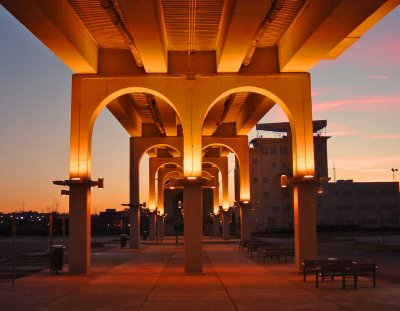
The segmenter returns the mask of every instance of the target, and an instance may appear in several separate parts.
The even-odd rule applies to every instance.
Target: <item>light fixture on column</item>
[[[130,208],[146,208],[146,202],[140,203],[136,203],[136,202],[134,203],[122,203],[121,206],[126,206]]]
[[[175,190],[176,179],[174,178],[170,178],[169,183],[169,189],[173,190],[174,188]]]
[[[68,190],[61,190],[61,196],[69,196],[70,195],[70,191]]]
[[[395,182],[395,172],[399,171],[398,170],[397,168],[391,168],[392,173],[393,177],[393,182]]]
[[[91,187],[97,186],[100,190],[104,188],[104,178],[98,178],[97,182],[89,179],[86,179],[79,177],[73,177],[67,180],[57,180],[53,181],[53,184],[56,185],[68,187],[79,185],[85,185]],[[70,195],[70,191],[68,190],[61,190],[61,195],[64,196]]]
[[[324,191],[324,187],[320,184],[328,182],[331,178],[329,177],[316,177],[309,175],[302,176],[290,177],[286,175],[282,175],[280,176],[281,188],[283,189],[287,188],[290,185],[298,183],[316,183],[318,184],[317,191],[318,194],[322,194]]]

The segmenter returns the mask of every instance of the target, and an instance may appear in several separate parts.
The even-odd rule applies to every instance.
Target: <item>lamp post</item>
[[[392,173],[393,177],[393,182],[395,182],[395,172],[399,171],[398,170],[397,168],[395,169],[396,168],[391,168]]]

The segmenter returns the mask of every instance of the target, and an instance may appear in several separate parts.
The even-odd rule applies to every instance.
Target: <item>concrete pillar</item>
[[[242,203],[240,207],[240,211],[241,231],[241,240],[250,240],[251,238],[251,224],[250,220],[251,214],[251,208],[250,204],[244,204]]]
[[[156,219],[157,225],[157,238],[161,240],[163,239],[164,235],[164,216],[160,215],[157,215]]]
[[[183,196],[184,216],[184,272],[190,274],[199,274],[203,272],[203,248],[202,244],[203,226],[203,215],[202,192],[202,184],[198,182],[188,182],[184,184]]]
[[[229,223],[230,215],[229,211],[223,211],[223,231],[222,229],[223,234],[223,238],[224,240],[228,240],[230,236],[229,227]]]
[[[214,213],[213,218],[213,234],[215,237],[219,237],[220,235],[220,216],[219,214],[215,215]]]
[[[149,240],[151,241],[155,241],[156,239],[156,212],[149,212]]]
[[[140,207],[138,206],[139,202],[139,164],[141,153],[135,145],[135,138],[131,136],[130,141],[130,202],[131,206],[130,211],[130,248],[140,248]]]
[[[90,229],[90,196],[91,192],[90,187],[86,184],[74,184],[70,186],[69,209],[69,272],[75,274],[88,274],[90,271],[90,238],[91,240]]]
[[[130,237],[130,248],[139,248],[140,246],[140,207],[138,206],[134,206],[129,209],[130,225],[130,229],[129,233]]]
[[[294,185],[294,224],[295,254],[295,265],[297,270],[301,271],[301,264],[304,259],[313,259],[317,258],[317,247],[316,218],[316,202],[315,183],[298,183]]]

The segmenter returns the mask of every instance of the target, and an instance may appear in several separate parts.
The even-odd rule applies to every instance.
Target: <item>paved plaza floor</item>
[[[10,282],[0,282],[0,310],[163,310],[175,310],[179,311],[194,310],[361,310],[400,310],[400,284],[380,279],[378,271],[377,287],[373,288],[371,279],[361,279],[358,289],[342,289],[340,280],[322,282],[319,288],[315,288],[314,278],[310,276],[309,280],[304,284],[301,274],[296,273],[293,262],[280,262],[268,260],[264,263],[242,251],[233,243],[205,243],[204,248],[204,275],[184,275],[183,270],[183,244],[177,245],[172,240],[162,245],[145,244],[139,250],[112,248],[92,253],[92,273],[88,276],[68,275],[66,266],[61,273],[54,275],[45,271],[16,280],[13,288]]]

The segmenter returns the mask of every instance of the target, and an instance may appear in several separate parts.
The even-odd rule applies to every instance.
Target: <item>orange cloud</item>
[[[368,77],[366,78],[375,79],[388,79],[392,78],[390,76],[378,75],[370,75],[365,77]]]
[[[378,105],[380,110],[400,110],[400,93],[392,96],[375,96],[363,98],[359,98],[339,100],[317,102],[313,104],[313,109],[315,112],[320,111],[371,111],[376,110]]]
[[[369,138],[373,140],[396,140],[400,139],[400,134],[373,134],[375,135],[370,135]]]

